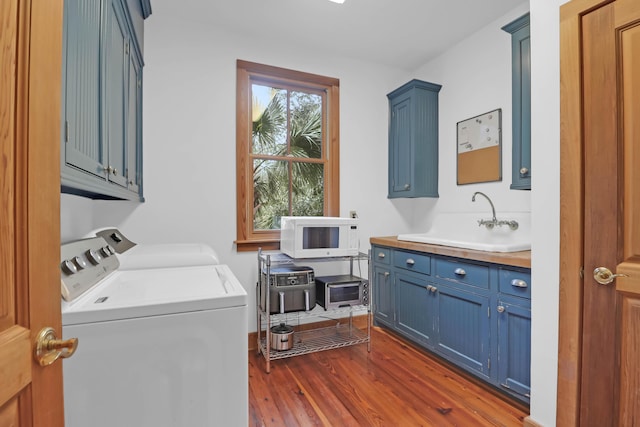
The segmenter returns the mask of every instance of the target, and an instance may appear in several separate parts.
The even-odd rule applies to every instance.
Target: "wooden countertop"
[[[459,248],[447,246],[397,240],[397,236],[388,236],[386,237],[371,237],[369,242],[373,245],[378,245],[410,250],[434,254],[450,256],[461,258],[519,267],[531,268],[531,251],[509,252],[510,253],[496,252],[490,252]]]

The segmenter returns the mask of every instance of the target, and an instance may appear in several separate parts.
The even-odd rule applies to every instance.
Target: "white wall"
[[[484,191],[492,197],[498,211],[533,212],[532,392],[531,418],[544,426],[554,426],[556,408],[559,209],[559,125],[558,6],[565,0],[531,0],[532,54],[532,164],[537,166],[531,192],[509,190],[511,165],[510,36],[499,28],[527,11],[527,2],[410,75],[402,71],[345,59],[282,49],[194,22],[183,21],[162,11],[162,2],[155,3],[152,16],[145,22],[144,116],[144,157],[145,203],[94,201],[66,195],[62,196],[62,241],[80,237],[94,227],[117,225],[134,241],[147,242],[201,241],[210,244],[246,287],[253,305],[256,276],[255,253],[236,253],[233,243],[235,236],[235,60],[242,59],[340,78],[341,88],[341,215],[357,209],[361,219],[363,249],[368,248],[368,237],[424,230],[435,213],[468,212],[489,213],[487,204],[470,201],[473,191]],[[444,85],[440,95],[440,199],[387,199],[387,136],[388,116],[387,93],[414,77]],[[503,128],[503,181],[457,187],[455,176],[455,125],[459,121],[496,108],[502,108]],[[161,225],[174,227],[161,234],[155,233]],[[255,325],[255,314],[250,310],[250,326]]]
[[[532,374],[531,418],[543,426],[554,426],[556,417],[558,346],[559,272],[560,158],[559,154],[560,140],[560,120],[559,19],[559,6],[569,0],[531,0],[532,126],[532,165],[538,165],[533,173],[532,204],[533,220],[532,257]]]

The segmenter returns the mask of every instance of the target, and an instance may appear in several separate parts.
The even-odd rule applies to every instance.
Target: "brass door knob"
[[[593,271],[593,276],[596,281],[597,282],[602,285],[607,285],[611,283],[618,277],[629,277],[624,274],[613,274],[608,268],[604,267],[598,267]]]
[[[59,358],[67,358],[73,355],[77,348],[78,342],[78,338],[73,338],[66,340],[58,340],[54,329],[50,327],[46,327],[41,330],[36,337],[35,348],[35,358],[41,366],[47,366],[52,364]]]

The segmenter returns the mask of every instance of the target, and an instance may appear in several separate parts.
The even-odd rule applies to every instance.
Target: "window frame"
[[[253,226],[253,163],[251,155],[252,143],[252,130],[251,111],[252,107],[251,90],[252,80],[258,79],[262,82],[268,81],[288,85],[305,86],[326,91],[327,109],[325,118],[324,147],[326,151],[324,191],[325,193],[324,216],[339,216],[339,79],[240,60],[237,61],[236,114],[236,197],[237,205],[236,214],[237,234],[235,242],[238,252],[262,250],[277,250],[280,246],[280,230],[266,230],[254,231]]]

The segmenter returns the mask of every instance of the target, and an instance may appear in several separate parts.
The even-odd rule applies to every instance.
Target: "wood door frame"
[[[583,287],[584,230],[584,213],[585,203],[583,178],[585,171],[584,163],[583,98],[582,94],[583,82],[581,19],[586,14],[615,0],[573,0],[560,7],[560,113],[561,117],[560,136],[560,253],[558,375],[556,422],[558,426],[578,426],[580,419],[580,403]]]

